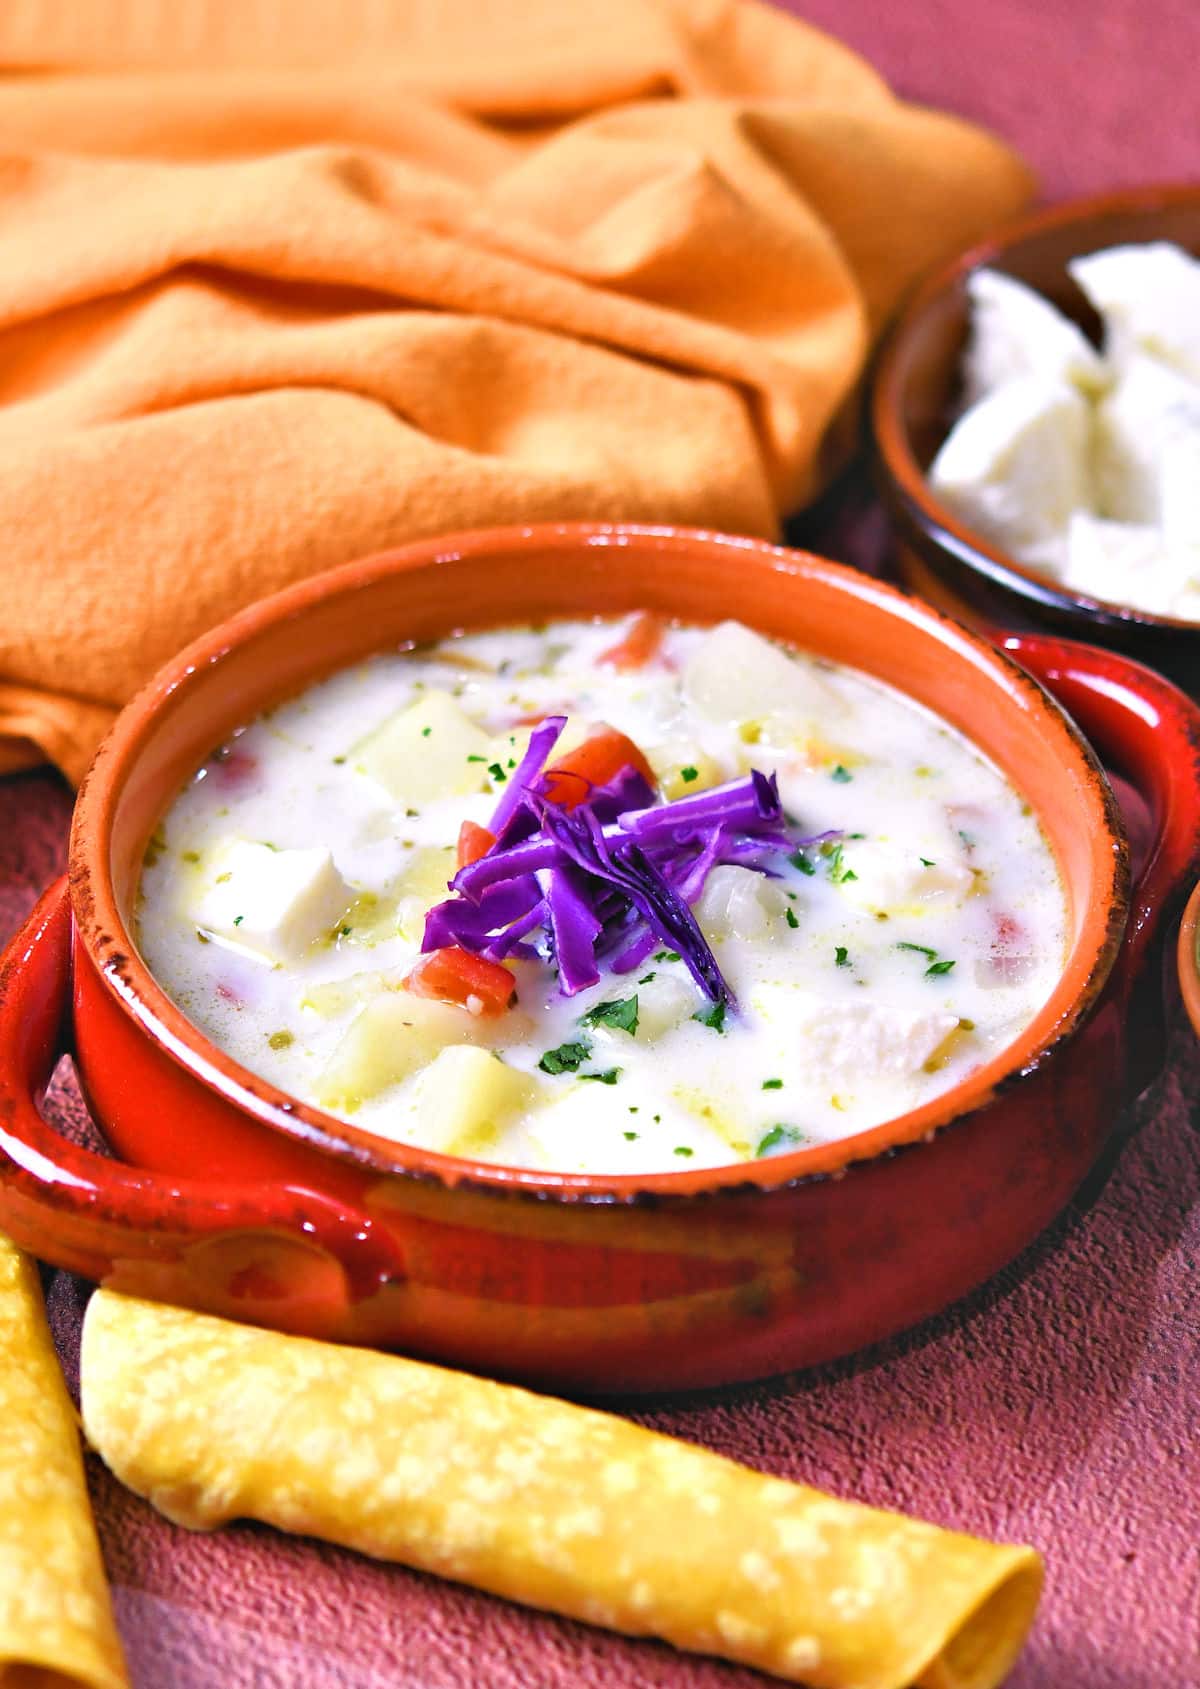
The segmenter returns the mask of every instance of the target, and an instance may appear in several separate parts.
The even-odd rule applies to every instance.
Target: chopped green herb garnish
[[[841,967],[845,967],[849,966],[848,948],[844,946],[837,946],[835,949],[835,958],[836,966]]]
[[[660,962],[676,962],[681,959],[679,953],[671,950],[663,950],[655,953],[653,960]]]
[[[603,1071],[579,1074],[580,1080],[594,1081],[611,1086],[617,1083],[622,1071],[621,1067],[614,1067]]]
[[[432,732],[432,725],[427,725],[421,729],[422,737],[428,738]]]
[[[774,1077],[763,1080],[761,1088],[764,1090],[776,1090],[783,1088],[783,1079]]]
[[[545,1052],[539,1061],[538,1066],[542,1071],[553,1075],[576,1071],[584,1060],[588,1059],[591,1053],[590,1044],[585,1041],[565,1042],[557,1048]]]
[[[187,850],[181,853],[183,861],[193,864],[200,862],[201,856],[199,852],[194,850]]]
[[[947,975],[954,967],[956,962],[952,959],[934,961],[926,970],[925,977],[934,977]]]
[[[851,772],[843,765],[839,763],[834,768],[831,773],[831,778],[838,783],[849,783],[853,778]]]
[[[908,941],[897,941],[895,947],[902,950],[915,952],[923,955],[930,960],[936,960],[938,953],[935,949]]]
[[[828,858],[829,874],[833,883],[840,884],[857,880],[857,875],[853,870],[845,866],[843,860],[843,845],[839,842],[830,852]]]
[[[506,781],[507,776],[501,764],[497,761],[488,765],[488,772],[492,779],[497,783],[502,783]]]
[[[656,977],[655,972],[652,970],[643,976],[639,976],[637,983],[642,984],[651,982]]]
[[[788,927],[796,930],[800,924],[794,910],[790,908],[785,910],[785,917]]]
[[[653,1120],[655,1124],[661,1123],[661,1115],[656,1113],[653,1117]]]
[[[686,1146],[675,1146],[673,1152],[676,1156],[688,1158],[692,1157],[694,1153],[693,1148]]]
[[[722,1000],[694,1013],[691,1018],[696,1021],[720,1033],[724,1033],[727,1007],[726,1002]]]
[[[975,847],[976,841],[973,835],[969,832],[961,828],[956,830],[958,837],[965,849],[971,850]]]
[[[466,760],[470,763],[483,763],[487,760],[485,756],[480,754],[468,754]]]
[[[344,765],[348,758],[344,755],[337,755],[332,758],[332,763],[339,766]]]
[[[933,860],[927,859],[922,856],[918,859],[924,867],[929,868],[935,866],[935,862]]]
[[[638,1139],[639,1135],[636,1131],[625,1131],[622,1136],[628,1141],[634,1141]]]
[[[636,1034],[638,1023],[638,998],[635,993],[630,998],[606,1001],[594,1006],[581,1017],[581,1024],[594,1026],[599,1025],[625,1031],[632,1036]]]
[[[803,850],[798,850],[788,856],[787,861],[800,872],[807,876],[815,875],[815,867]]]
[[[282,1050],[291,1046],[294,1041],[294,1036],[290,1031],[281,1030],[270,1034],[267,1040],[270,1048],[274,1050]]]
[[[686,783],[694,782],[698,777],[699,770],[693,766],[689,765],[680,770],[681,779]]]
[[[801,1134],[793,1127],[780,1123],[771,1127],[760,1141],[755,1152],[756,1159],[763,1157],[780,1144],[786,1142],[792,1143],[799,1141]]]
[[[630,1105],[627,1111],[634,1115],[640,1111],[637,1105]]]
[[[233,924],[236,927],[241,925],[245,919],[244,915],[239,914],[238,916],[234,917]]]

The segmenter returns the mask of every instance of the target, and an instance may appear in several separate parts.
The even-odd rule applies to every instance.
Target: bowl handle
[[[67,882],[62,878],[45,893],[0,960],[0,1226],[20,1246],[57,1265],[119,1289],[318,1336],[342,1327],[348,1308],[404,1275],[395,1243],[378,1224],[339,1201],[306,1189],[263,1182],[231,1184],[193,1180],[137,1169],[67,1141],[48,1126],[37,1107],[66,1043],[71,966],[71,916]]]
[[[1079,642],[1042,635],[997,633],[994,640],[1036,677],[1077,722],[1102,759],[1133,786],[1146,805],[1149,817],[1148,852],[1133,884],[1129,927],[1117,966],[1117,986],[1132,994],[1129,1048],[1139,1072],[1132,1076],[1139,1090],[1160,1066],[1166,1031],[1157,983],[1165,943],[1177,910],[1200,872],[1200,709],[1183,692],[1149,668],[1115,652]]]

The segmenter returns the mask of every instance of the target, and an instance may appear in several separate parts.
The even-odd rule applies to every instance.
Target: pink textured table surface
[[[1164,1080],[1134,1113],[1121,1156],[1048,1235],[994,1284],[918,1331],[841,1365],[723,1397],[666,1405],[640,1418],[767,1470],[969,1530],[1037,1544],[1048,1560],[1048,1595],[1012,1689],[1183,1689],[1200,1684],[1200,1446],[1197,1441],[1200,1205],[1200,1057],[1180,1034]],[[454,1586],[247,1525],[204,1539],[171,1528],[91,1462],[89,1476],[123,1635],[137,1689],[544,1689],[635,1684],[673,1689],[752,1689],[759,1676],[528,1612]],[[791,8],[836,31],[869,55],[902,91],[989,121],[1029,153],[1052,197],[1140,179],[1200,173],[1200,133],[1191,99],[1200,41],[1198,0],[1007,0],[990,7],[961,0],[814,0]],[[6,935],[63,861],[71,794],[48,774],[0,781],[0,938]],[[85,1289],[65,1274],[48,1276],[53,1321],[70,1372]],[[879,538],[870,512],[826,534],[827,550],[861,557]],[[54,1093],[55,1112],[68,1130],[84,1129],[69,1083]]]

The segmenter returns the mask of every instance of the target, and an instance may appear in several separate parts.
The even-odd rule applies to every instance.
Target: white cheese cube
[[[951,846],[929,846],[929,857],[914,846],[869,840],[845,842],[842,853],[842,873],[838,888],[851,903],[873,912],[891,914],[918,911],[929,904],[958,904],[972,891],[976,876]]]
[[[1195,590],[1194,579],[1200,572],[1200,547],[1174,542],[1158,526],[1115,522],[1079,513],[1072,519],[1069,531],[1068,565],[1063,580],[1072,590],[1118,604],[1125,604],[1157,614],[1188,614],[1173,608],[1181,594]]]
[[[1010,381],[967,411],[948,435],[929,472],[930,485],[965,523],[987,540],[1023,559],[1044,566],[1054,554],[1046,547],[1061,536],[1073,511],[1088,506],[1090,493],[1089,460],[1090,411],[1086,400],[1073,387],[1031,376]]]
[[[768,640],[735,622],[723,622],[708,632],[694,650],[685,667],[682,680],[685,701],[704,718],[718,723],[739,725],[781,718],[797,724],[824,721],[833,712],[845,713],[845,706],[809,667],[801,665]]]
[[[1147,356],[1135,355],[1097,410],[1094,443],[1094,474],[1098,513],[1123,523],[1164,524],[1164,465],[1170,453],[1181,453],[1172,474],[1172,522],[1186,525],[1192,520],[1200,491],[1193,486],[1190,496],[1179,486],[1178,477],[1187,474],[1187,461],[1196,462],[1188,442],[1200,437],[1200,386]]]
[[[891,1004],[867,998],[827,1001],[785,984],[762,984],[752,992],[751,1003],[772,1028],[786,1029],[790,1036],[780,1055],[798,1069],[801,1082],[817,1086],[862,1085],[878,1080],[911,1075],[921,1070],[959,1025],[959,1017],[941,1008]]]
[[[215,876],[204,892],[193,914],[197,927],[211,937],[273,962],[297,959],[317,940],[329,934],[353,901],[355,893],[339,873],[327,848],[274,850],[268,845],[244,840],[234,842],[213,854]]]
[[[1200,382],[1200,262],[1179,247],[1167,242],[1112,247],[1071,261],[1068,270],[1104,320],[1106,333],[1105,353],[1120,367],[1139,351],[1174,366],[1194,381]]]
[[[780,921],[787,906],[786,896],[777,883],[754,871],[734,865],[721,865],[710,871],[700,897],[692,910],[706,938],[712,943],[732,938],[745,941],[760,940],[768,936]]]
[[[1038,293],[1013,278],[991,269],[975,271],[966,282],[971,309],[970,335],[964,361],[966,396],[971,405],[1006,383],[1029,375],[1095,391],[1103,390],[1108,374],[1098,353],[1075,324]]]
[[[486,1153],[517,1114],[537,1105],[542,1087],[533,1077],[507,1065],[492,1052],[465,1043],[444,1048],[416,1078],[406,1125],[411,1125],[413,1140],[431,1149],[450,1154]]]
[[[356,747],[352,759],[354,766],[382,785],[395,800],[416,806],[437,799],[481,792],[488,780],[487,765],[491,760],[489,735],[471,720],[448,693],[430,689],[410,706],[388,718]]]

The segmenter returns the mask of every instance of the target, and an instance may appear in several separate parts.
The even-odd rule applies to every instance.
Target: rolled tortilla
[[[607,1414],[410,1360],[272,1333],[101,1291],[91,1300],[82,1337],[82,1395],[85,1432],[118,1477],[180,1525],[207,1530],[235,1517],[250,1517],[462,1581],[526,1604],[728,1658],[822,1689],[990,1689],[1001,1682],[1018,1654],[1040,1596],[1041,1563],[1031,1548],[996,1545],[777,1480]]]
[[[0,1686],[24,1689],[127,1689],[128,1682],[86,1489],[76,1421],[47,1328],[37,1274],[32,1262],[0,1235]]]

